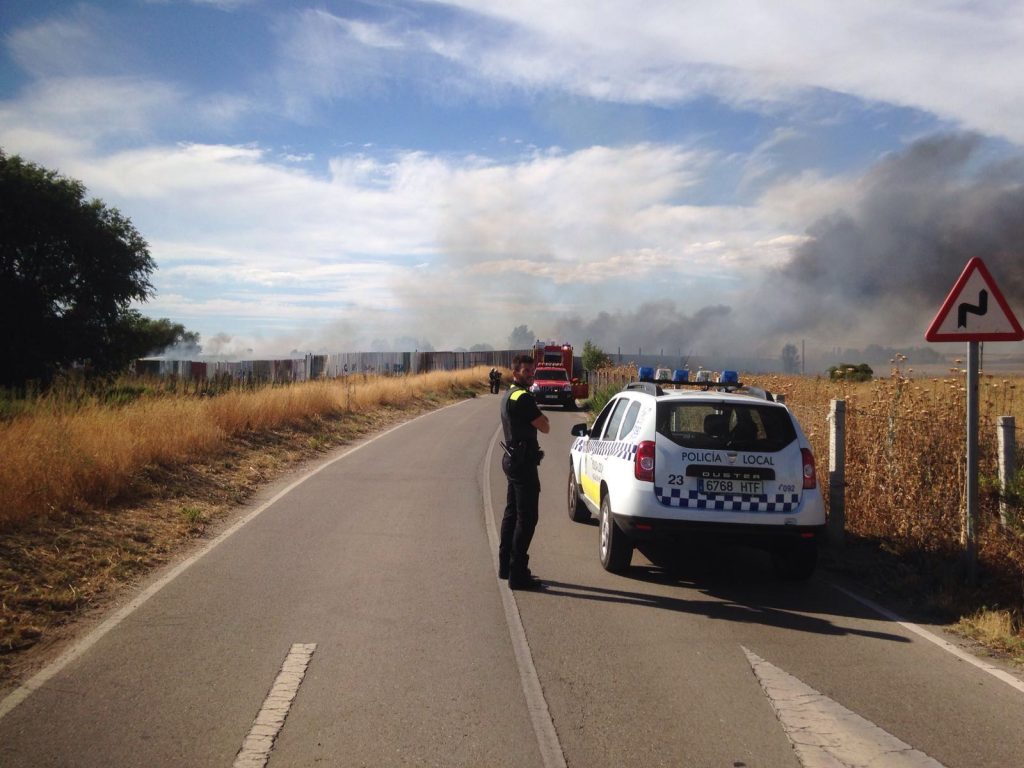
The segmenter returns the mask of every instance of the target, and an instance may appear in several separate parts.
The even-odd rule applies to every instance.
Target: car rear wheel
[[[793,542],[776,545],[771,552],[773,566],[777,576],[782,579],[792,581],[803,581],[809,579],[815,571],[818,557],[818,548],[816,542]]]
[[[629,566],[632,558],[633,544],[615,523],[613,518],[607,493],[602,499],[600,510],[600,541],[599,552],[602,565],[607,571],[614,573],[623,573]]]
[[[570,519],[574,522],[580,523],[587,522],[591,517],[590,512],[581,498],[579,488],[573,467],[570,463],[570,468],[568,482],[568,514]]]

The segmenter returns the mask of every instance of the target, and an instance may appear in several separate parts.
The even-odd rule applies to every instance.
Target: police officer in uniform
[[[501,380],[501,374],[497,369],[492,367],[489,373],[490,392],[493,394],[498,394]]]
[[[538,520],[540,486],[538,468],[543,455],[537,440],[537,432],[548,433],[550,429],[549,420],[539,409],[529,389],[534,379],[535,363],[530,355],[520,355],[513,359],[513,384],[501,399],[501,418],[504,434],[502,465],[508,481],[506,504],[501,525],[499,552],[499,578],[507,578],[511,589],[540,590],[544,584],[530,572],[528,551]]]

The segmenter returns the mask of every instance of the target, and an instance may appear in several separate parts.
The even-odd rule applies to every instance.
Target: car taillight
[[[641,441],[638,445],[637,452],[635,457],[634,470],[635,478],[639,480],[650,481],[654,481],[655,457],[655,443],[652,441]]]
[[[812,489],[817,487],[815,461],[812,453],[808,448],[801,449],[803,464],[803,489]]]

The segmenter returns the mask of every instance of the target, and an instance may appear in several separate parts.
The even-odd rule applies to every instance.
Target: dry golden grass
[[[405,403],[429,393],[446,393],[485,381],[487,369],[478,369],[395,377],[353,376],[336,380],[310,382],[251,390],[232,390],[214,397],[198,396],[183,388],[170,395],[148,396],[122,406],[111,406],[94,397],[83,401],[44,399],[0,425],[0,530],[41,515],[107,504],[127,493],[144,467],[173,466],[200,460],[222,449],[228,440],[242,434],[302,425],[315,418]]]
[[[963,528],[966,439],[966,393],[963,375],[959,372],[944,379],[914,379],[898,374],[857,384],[799,377],[753,377],[749,382],[786,395],[786,402],[802,424],[814,448],[821,484],[827,484],[830,400],[839,399],[846,401],[846,501],[848,530],[856,534],[887,539],[922,551],[949,552],[959,550]],[[1018,380],[983,376],[980,387],[980,472],[982,479],[980,534],[997,537],[998,497],[996,490],[996,420],[999,415],[1015,415],[1020,421],[1022,408],[1017,396]]]
[[[991,610],[983,609],[962,618],[956,625],[956,629],[963,634],[976,640],[983,645],[1003,651],[1020,663],[1024,662],[1024,629],[1022,625],[1020,613],[1007,610]]]

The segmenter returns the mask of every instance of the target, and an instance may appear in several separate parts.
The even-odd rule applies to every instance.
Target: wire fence
[[[221,381],[251,383],[289,383],[328,378],[337,378],[355,374],[398,375],[460,370],[483,366],[510,368],[515,355],[530,354],[532,350],[483,350],[479,351],[347,352],[328,354],[308,354],[301,357],[234,361],[166,359],[152,358],[136,360],[134,367],[135,374],[141,376],[203,381]]]

